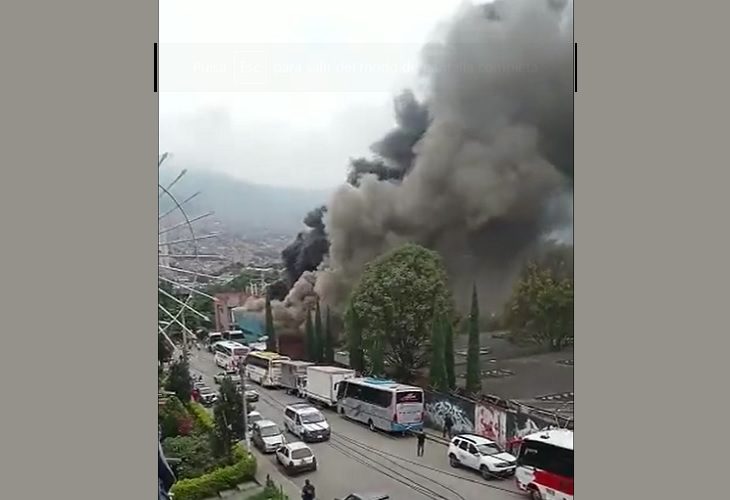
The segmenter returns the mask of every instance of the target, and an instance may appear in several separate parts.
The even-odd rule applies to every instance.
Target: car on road
[[[237,372],[231,371],[226,372],[220,372],[213,377],[214,383],[218,384],[222,384],[223,379],[227,377],[230,378],[233,383],[237,385],[240,384],[241,380],[240,376]]]
[[[346,495],[343,500],[389,500],[390,496],[386,494],[382,493],[353,493]],[[339,498],[334,500],[340,500]]]
[[[304,471],[317,471],[317,461],[312,451],[306,443],[302,442],[292,442],[280,447],[276,452],[276,459],[285,469],[288,474]]]
[[[259,400],[259,394],[256,390],[252,389],[247,389],[245,392],[245,398],[247,402],[258,402]]]
[[[263,418],[260,412],[256,411],[250,411],[247,415],[247,421],[249,429],[251,431],[253,427],[256,422],[263,420]]]
[[[209,407],[213,405],[218,399],[218,395],[210,388],[206,386],[203,386],[198,389],[200,396],[200,401],[204,406]]]
[[[273,453],[283,445],[286,444],[285,438],[278,425],[274,421],[263,419],[257,422],[252,426],[251,439],[253,443],[258,449],[264,453]]]
[[[329,439],[331,434],[331,430],[330,426],[322,412],[308,403],[294,403],[285,407],[284,414],[284,425],[286,430],[306,442],[321,441],[325,441]]]
[[[507,477],[515,474],[516,466],[516,457],[504,451],[498,444],[491,440],[481,436],[469,434],[460,434],[451,439],[447,453],[451,467],[466,467],[479,471],[484,479],[491,479],[497,477]]]

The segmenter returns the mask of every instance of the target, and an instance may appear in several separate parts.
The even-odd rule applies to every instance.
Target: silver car
[[[251,439],[254,445],[260,450],[265,453],[274,453],[286,443],[285,437],[277,424],[270,420],[260,420],[255,422],[252,428]]]

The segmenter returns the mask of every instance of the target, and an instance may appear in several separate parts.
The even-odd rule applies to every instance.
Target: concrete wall
[[[548,414],[541,415],[526,407],[507,401],[491,401],[483,400],[479,401],[466,397],[449,394],[444,394],[426,390],[425,419],[426,426],[440,431],[443,427],[444,417],[449,414],[454,422],[454,432],[458,433],[463,432],[478,434],[493,440],[508,449],[512,449],[519,441],[524,436],[541,430],[557,426],[573,428],[572,422],[557,421]]]
[[[453,430],[456,433],[474,433],[475,402],[463,397],[442,394],[429,391],[425,391],[425,424],[430,427],[439,430],[443,429],[444,420],[446,415],[450,415],[454,423]]]
[[[225,292],[221,293],[215,294],[215,298],[219,300],[214,304],[215,308],[215,331],[221,332],[234,329],[231,324],[231,309],[242,306],[250,295],[244,292]]]

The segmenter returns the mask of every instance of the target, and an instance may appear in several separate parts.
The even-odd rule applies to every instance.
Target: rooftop
[[[548,442],[562,448],[573,450],[573,431],[565,429],[554,429],[540,432],[526,436],[522,439],[528,439],[533,441]]]
[[[297,442],[291,442],[286,445],[290,450],[303,449],[309,449],[309,447],[306,443],[299,441],[295,441]]]

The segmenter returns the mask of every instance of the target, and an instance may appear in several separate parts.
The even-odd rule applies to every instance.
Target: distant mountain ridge
[[[185,205],[186,212],[193,216],[214,210],[216,219],[226,225],[226,230],[235,233],[254,233],[295,234],[303,228],[303,218],[310,210],[327,202],[330,190],[300,189],[261,185],[234,178],[226,174],[200,169],[188,168],[187,172],[170,190],[180,203],[197,191],[202,191],[199,195]],[[183,167],[162,167],[159,173],[160,183],[166,187],[182,171]]]

